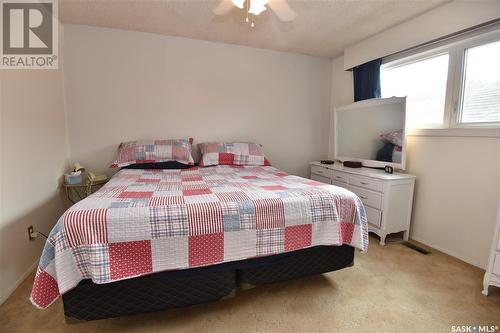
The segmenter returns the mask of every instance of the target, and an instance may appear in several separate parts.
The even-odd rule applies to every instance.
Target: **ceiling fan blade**
[[[217,6],[213,9],[213,13],[216,15],[224,15],[229,13],[234,6],[231,0],[221,0]]]
[[[292,9],[286,1],[287,0],[270,0],[268,3],[269,7],[271,8],[281,21],[288,22],[294,20],[297,16],[296,12]]]

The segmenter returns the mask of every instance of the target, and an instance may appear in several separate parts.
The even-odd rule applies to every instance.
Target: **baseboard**
[[[477,263],[472,262],[472,260],[456,254],[451,251],[435,245],[425,240],[423,240],[417,237],[411,236],[410,239],[412,239],[425,245],[437,250],[446,254],[462,261],[466,263],[484,270],[487,268],[479,266]]]
[[[10,296],[19,286],[32,272],[38,265],[39,261],[38,257],[35,262],[22,274],[10,288],[8,288],[5,294],[0,295],[0,305],[2,305]]]

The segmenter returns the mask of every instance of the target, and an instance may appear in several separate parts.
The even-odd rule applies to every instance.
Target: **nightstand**
[[[73,204],[83,199],[89,195],[95,192],[95,190],[101,187],[109,181],[107,179],[103,181],[91,182],[86,179],[80,183],[75,184],[71,184],[63,183],[63,188],[64,186],[67,199]]]

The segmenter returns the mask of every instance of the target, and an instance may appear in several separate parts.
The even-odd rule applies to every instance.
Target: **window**
[[[496,29],[478,36],[464,38],[443,44],[433,49],[427,48],[424,52],[412,54],[400,59],[384,59],[381,69],[381,89],[382,97],[407,96],[407,124],[409,128],[429,128],[500,127],[500,60],[500,29]]]
[[[477,123],[500,122],[500,41],[470,48],[465,50],[464,74],[461,103],[461,111],[459,118],[459,123]]]
[[[423,127],[432,127],[441,126],[443,122],[447,79],[449,55],[447,53],[398,66],[391,67],[387,66],[383,67],[381,71],[381,86],[382,97],[390,97],[394,96],[401,97],[407,96],[407,122],[410,128]]]

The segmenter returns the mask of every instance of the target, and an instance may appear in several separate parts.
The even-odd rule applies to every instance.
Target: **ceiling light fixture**
[[[245,0],[232,0],[232,3],[237,7],[241,9],[245,8],[244,7]]]
[[[226,15],[235,7],[241,9],[245,16],[245,22],[254,27],[254,18],[266,10],[270,10],[274,12],[280,21],[285,22],[292,22],[297,16],[296,12],[288,5],[287,0],[219,0],[219,4],[213,9],[214,14],[219,15]]]
[[[254,15],[258,15],[267,9],[266,8],[265,6],[269,0],[249,0],[250,2],[250,8],[248,12]]]
[[[270,0],[231,0],[234,5],[239,8],[245,10],[246,14],[245,22],[250,23],[251,27],[254,27],[255,25],[253,18],[253,16],[257,16],[267,9],[266,5]]]

